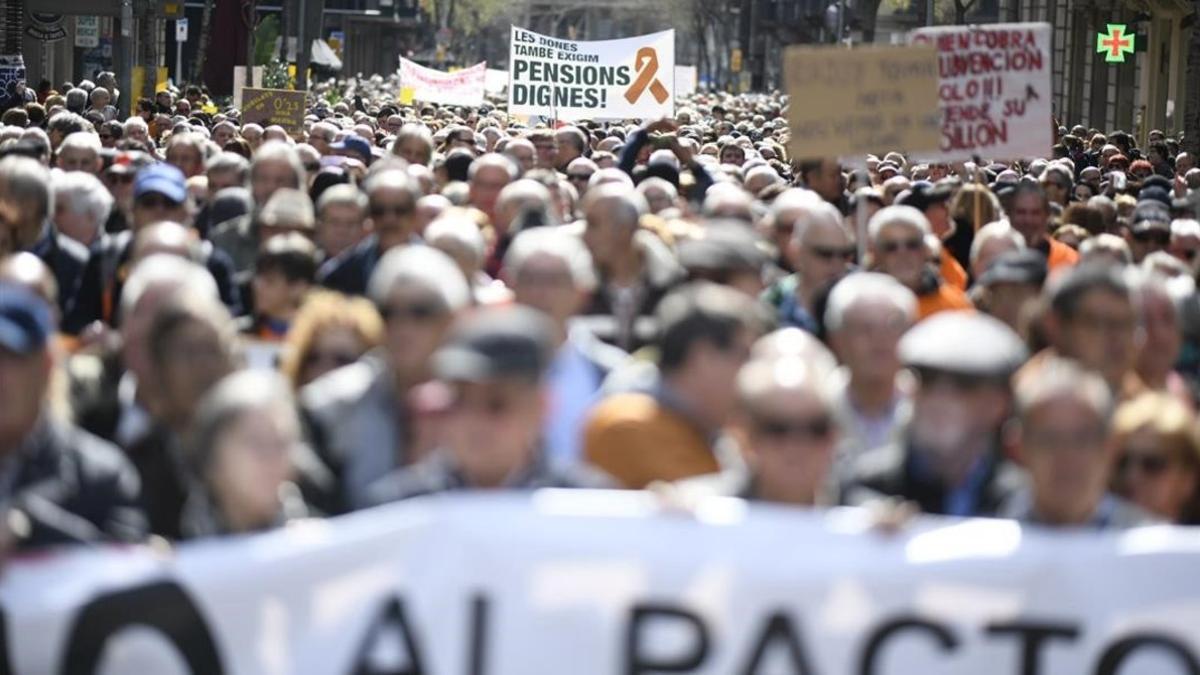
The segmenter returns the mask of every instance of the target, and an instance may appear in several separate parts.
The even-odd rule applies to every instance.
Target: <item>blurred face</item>
[[[619,220],[606,206],[604,200],[591,204],[586,213],[586,224],[583,239],[597,264],[607,264],[631,249],[635,232],[635,228]]]
[[[218,146],[222,148],[230,141],[236,138],[236,132],[231,125],[221,124],[216,127],[212,133],[212,139]]]
[[[395,153],[410,164],[416,165],[427,166],[429,163],[431,155],[431,148],[424,142],[417,138],[406,138],[396,143]]]
[[[79,148],[66,148],[57,155],[57,167],[66,172],[77,171],[86,173],[97,174],[99,167],[98,158],[92,150]]]
[[[1116,483],[1118,492],[1133,503],[1168,521],[1179,522],[1185,508],[1195,492],[1197,484],[1197,474],[1195,466],[1186,462],[1178,453],[1166,448],[1156,432],[1152,428],[1146,427],[1128,435],[1119,445]]]
[[[333,141],[333,134],[327,129],[319,127],[314,127],[309,132],[306,140],[307,144],[314,148],[322,157],[333,153],[330,146]]]
[[[316,244],[330,257],[334,257],[356,244],[365,235],[365,214],[356,206],[349,204],[330,204],[323,209],[318,220],[316,231]]]
[[[10,247],[16,250],[26,250],[33,246],[41,235],[43,224],[30,204],[19,201],[5,195],[4,191],[0,188],[0,230],[7,230],[7,240],[11,242]]]
[[[508,172],[498,166],[482,166],[476,172],[469,185],[469,201],[470,205],[482,211],[494,220],[496,202],[500,192],[509,182]]]
[[[843,180],[838,163],[833,161],[825,161],[819,169],[807,175],[808,187],[816,192],[827,201],[836,201],[842,196]]]
[[[174,202],[164,195],[156,192],[150,192],[135,199],[133,210],[133,228],[135,232],[148,225],[165,220],[182,224],[187,224],[188,220],[185,204]]]
[[[904,225],[887,225],[881,229],[873,246],[876,267],[881,272],[891,275],[907,287],[914,290],[920,286],[921,277],[929,256],[922,235],[919,231]]]
[[[516,302],[538,309],[562,324],[579,311],[585,295],[576,287],[567,263],[560,258],[546,254],[535,254],[526,260],[511,282]]]
[[[318,331],[302,363],[300,382],[302,386],[333,370],[354,363],[365,353],[367,347],[356,331],[344,326],[329,326]]]
[[[1196,166],[1190,154],[1184,153],[1180,153],[1176,158],[1176,163],[1175,167],[1176,173],[1181,175],[1185,174],[1190,170]]]
[[[256,204],[260,206],[264,205],[276,190],[283,188],[297,188],[299,181],[290,164],[281,160],[269,160],[258,163],[251,172],[251,192]]]
[[[1056,348],[1063,355],[1077,360],[1086,368],[1098,371],[1111,386],[1119,386],[1124,377],[1134,365],[1138,353],[1139,331],[1137,317],[1129,299],[1105,290],[1097,289],[1084,295],[1073,317],[1062,317],[1058,322],[1060,327]]]
[[[1157,386],[1158,380],[1165,380],[1177,361],[1182,347],[1182,335],[1176,310],[1170,299],[1159,293],[1147,293],[1142,296],[1141,308],[1145,339],[1139,350],[1137,370]]]
[[[950,212],[946,202],[940,202],[929,206],[924,212],[930,224],[932,233],[940,239],[945,239],[952,234],[952,222],[950,218]]]
[[[755,468],[759,497],[771,501],[801,504],[811,504],[827,481],[838,436],[831,413],[815,394],[807,390],[791,389],[777,392],[767,400],[754,402],[745,412],[745,424],[748,441],[749,456]]]
[[[1017,195],[1012,202],[1010,217],[1011,225],[1025,237],[1027,243],[1031,246],[1038,246],[1045,239],[1049,220],[1049,213],[1045,204],[1037,194],[1023,193]]]
[[[446,426],[446,446],[458,465],[480,487],[500,487],[513,474],[529,464],[533,457],[542,423],[543,403],[539,387],[533,383],[509,377],[478,382],[454,383],[455,395]]]
[[[565,166],[572,160],[580,156],[580,154],[576,149],[573,141],[568,133],[564,132],[560,132],[556,135],[557,147],[557,162],[560,167]]]
[[[1150,253],[1166,250],[1170,242],[1170,235],[1168,230],[1164,228],[1154,227],[1130,233],[1128,240],[1134,263],[1141,263]]]
[[[169,336],[165,353],[179,355],[186,354],[188,358],[169,358],[163,363],[155,364],[161,388],[157,406],[162,418],[178,430],[187,424],[202,397],[217,382],[233,370],[231,359],[214,327],[200,321],[187,321]]]
[[[1112,466],[1112,445],[1109,441],[1105,422],[1086,404],[1069,394],[1048,402],[1032,412],[1023,422],[1020,445],[1020,455],[1031,479],[1037,516],[1046,522],[1063,525],[1080,525],[1088,523],[1107,488]]]
[[[252,149],[257,149],[263,141],[263,132],[260,128],[252,127],[243,127],[241,134],[244,139],[248,142]]]
[[[382,310],[386,324],[386,344],[392,366],[398,378],[403,382],[414,383],[426,379],[429,360],[441,341],[453,318],[452,314],[445,306],[440,297],[430,290],[409,284],[397,286]]]
[[[256,313],[261,316],[277,319],[289,319],[294,313],[308,288],[308,284],[301,282],[291,282],[279,271],[268,271],[254,274],[252,282]]]
[[[125,136],[142,143],[146,142],[148,139],[148,128],[140,125],[130,125],[125,128]]]
[[[839,359],[848,369],[852,378],[862,381],[878,383],[890,387],[901,367],[897,351],[898,342],[910,324],[902,312],[888,302],[865,300],[852,305],[845,314],[843,325],[832,337],[832,344]]]
[[[720,426],[726,424],[737,409],[737,398],[735,387],[730,386],[749,358],[754,337],[750,332],[743,329],[736,333],[728,347],[722,348],[713,343],[701,341],[694,345],[688,359],[688,367],[694,369],[690,384],[704,392],[703,410],[698,411],[711,426]]]
[[[915,396],[910,433],[914,444],[929,454],[928,458],[940,468],[969,466],[977,458],[968,451],[994,439],[1002,422],[1008,415],[1009,397],[1006,383],[994,380],[966,375],[936,371],[919,372],[920,385]]]
[[[15,447],[33,428],[41,412],[51,369],[51,359],[45,350],[26,355],[12,352],[0,346],[0,448],[7,452]]]
[[[846,272],[853,261],[856,250],[844,229],[834,223],[814,222],[806,229],[799,244],[793,241],[790,245],[793,255],[793,263],[800,275],[804,288],[809,291],[822,287]]]
[[[552,137],[547,139],[540,139],[534,143],[536,155],[536,166],[539,168],[546,168],[553,169],[557,167],[558,151],[558,144],[556,139]]]
[[[97,236],[99,225],[93,221],[91,216],[87,214],[77,214],[60,205],[56,210],[54,221],[57,231],[62,234],[81,243],[86,246],[90,246]]]
[[[997,283],[987,288],[986,312],[1003,322],[1019,334],[1024,334],[1022,317],[1027,313],[1027,308],[1038,299],[1040,290],[1036,285],[1015,283]]]
[[[990,266],[993,261],[1002,254],[1006,252],[1018,250],[1016,244],[1006,237],[994,237],[989,239],[980,246],[978,253],[972,265],[972,272],[975,278],[979,278]]]
[[[1200,238],[1193,236],[1173,236],[1170,245],[1170,253],[1187,264],[1191,269],[1195,270],[1200,259]]]
[[[745,158],[744,151],[740,146],[732,145],[728,145],[721,150],[719,158],[720,164],[729,164],[737,166],[741,166],[744,162]]]
[[[223,189],[230,187],[240,187],[242,184],[237,171],[225,171],[207,171],[209,191],[212,195]]]
[[[293,475],[291,458],[293,451],[300,442],[300,432],[294,416],[282,405],[250,411],[239,416],[216,440],[207,479],[222,512],[236,529],[253,529],[267,526],[275,520],[280,510],[279,490]]]
[[[523,144],[511,144],[506,150],[506,154],[512,158],[521,168],[522,172],[526,172],[531,170],[535,167],[536,155],[536,150],[528,147]]]
[[[1050,201],[1063,205],[1068,202],[1070,192],[1069,187],[1062,185],[1057,181],[1052,179],[1043,179],[1041,184]]]
[[[186,179],[204,173],[203,157],[196,147],[181,143],[176,143],[169,147],[166,154],[166,162],[179,168],[184,174]]]
[[[369,197],[369,212],[373,231],[378,235],[381,252],[409,243],[415,230],[415,203],[408,192],[399,188],[379,187]]]

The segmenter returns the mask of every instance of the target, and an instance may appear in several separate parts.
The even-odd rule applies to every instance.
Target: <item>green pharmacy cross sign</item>
[[[1122,24],[1107,24],[1107,33],[1097,33],[1097,52],[1105,53],[1105,60],[1110,63],[1125,63],[1126,53],[1131,54],[1135,51],[1135,35],[1126,33],[1126,26]]]

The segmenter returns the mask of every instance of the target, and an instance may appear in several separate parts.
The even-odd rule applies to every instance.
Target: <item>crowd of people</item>
[[[399,104],[383,78],[327,85],[311,98],[302,136],[248,122],[195,86],[133,103],[134,117],[120,119],[114,82],[39,87],[37,99],[0,115],[0,466],[5,542],[16,549],[74,542],[179,540],[268,529],[422,495],[463,490],[559,487],[654,489],[685,503],[714,494],[805,506],[905,502],[929,514],[1012,518],[1043,526],[1103,529],[1196,521],[1200,449],[1195,407],[1200,385],[1200,311],[1194,282],[1200,266],[1200,169],[1174,138],[1153,130],[1143,150],[1128,133],[1062,126],[1045,159],[971,163],[924,162],[896,150],[849,166],[789,147],[786,96],[701,93],[678,101],[674,118],[635,124],[510,117],[500,103],[471,108]]]

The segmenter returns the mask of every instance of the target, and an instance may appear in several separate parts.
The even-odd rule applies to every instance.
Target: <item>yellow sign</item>
[[[132,74],[132,89],[137,95],[135,98],[141,97],[144,85],[144,68],[141,66],[134,66]],[[168,89],[168,68],[164,67],[159,67],[156,72],[157,77],[155,87],[155,93]]]
[[[835,47],[791,47],[785,52],[784,65],[786,88],[789,98],[790,153],[796,158],[846,157],[886,151],[930,152],[939,149],[941,121],[938,105],[938,69],[935,46],[864,47],[851,50]]]
[[[251,88],[244,88],[242,92],[242,103],[243,123],[256,123],[263,126],[278,125],[282,127],[292,136],[298,138],[304,135],[304,118],[306,110],[306,92],[286,90]]]
[[[743,63],[743,54],[741,48],[736,48],[732,50],[730,61],[730,71],[736,73],[741,72]]]
[[[402,105],[412,105],[414,100],[415,92],[414,87],[401,87],[398,102]]]

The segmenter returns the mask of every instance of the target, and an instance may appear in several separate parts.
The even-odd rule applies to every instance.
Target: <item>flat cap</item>
[[[899,354],[904,364],[911,368],[934,370],[984,378],[1008,377],[1025,362],[1028,352],[1020,337],[1001,321],[982,313],[956,311],[939,313],[919,323],[905,334],[899,345]]]
[[[476,310],[464,317],[453,327],[449,336],[433,357],[433,373],[442,380],[472,382],[500,378],[541,379],[554,355],[554,327],[549,318],[537,310],[519,305],[510,305]]]

